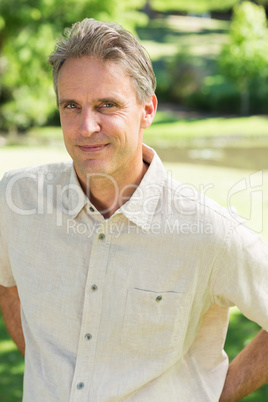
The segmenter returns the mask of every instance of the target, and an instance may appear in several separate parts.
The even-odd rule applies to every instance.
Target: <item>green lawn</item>
[[[15,345],[10,339],[5,328],[2,318],[0,313],[0,402],[21,402],[22,400],[23,370],[24,372],[24,361],[22,357],[18,351]]]
[[[185,113],[162,111],[157,112],[153,125],[145,131],[145,141],[155,144],[168,144],[178,146],[196,144],[197,139],[202,139],[204,147],[204,140],[207,144],[220,146],[219,139],[230,146],[243,145],[251,146],[256,142],[268,145],[268,116],[233,117],[209,117]]]
[[[31,147],[21,146],[14,146],[10,147],[0,148],[0,179],[5,171],[33,165],[38,164],[52,163],[71,159],[63,146],[55,148],[49,147],[39,147],[35,146]]]

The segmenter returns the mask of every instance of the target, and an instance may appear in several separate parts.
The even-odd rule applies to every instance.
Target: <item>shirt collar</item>
[[[121,212],[131,221],[141,227],[144,231],[148,231],[150,228],[151,222],[154,215],[162,193],[165,180],[166,180],[166,172],[159,157],[153,149],[143,144],[143,160],[150,165],[141,182],[129,200],[120,208],[119,212]]]
[[[147,171],[139,185],[131,197],[115,214],[122,213],[128,219],[139,226],[146,231],[150,229],[150,225],[161,195],[166,177],[166,172],[159,157],[153,149],[144,144],[143,145],[143,161],[150,165]],[[69,209],[68,214],[71,219],[74,219],[84,207],[87,204],[96,211],[96,208],[91,204],[89,199],[85,194],[82,189],[78,179],[73,164],[72,166],[69,187],[66,195],[69,199]]]
[[[80,184],[76,173],[74,167],[73,163],[71,171],[69,186],[67,191],[67,195],[69,203],[69,209],[68,214],[71,219],[74,219],[80,212],[84,207],[85,205],[90,204],[89,198],[86,195],[82,189]]]

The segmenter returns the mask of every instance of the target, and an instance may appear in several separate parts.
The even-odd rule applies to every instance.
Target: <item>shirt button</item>
[[[155,300],[157,301],[155,302],[160,302],[162,300],[162,296],[160,295],[158,296],[157,296]]]
[[[97,291],[98,288],[97,285],[96,286],[95,284],[91,286],[91,290],[94,292]]]
[[[84,388],[84,383],[83,382],[79,382],[77,385],[77,389],[80,390]]]
[[[90,205],[89,210],[92,212],[94,212],[94,208],[91,206]]]
[[[99,233],[98,239],[100,240],[104,240],[105,238],[105,234],[101,233],[100,235]]]
[[[92,335],[88,333],[88,334],[85,335],[85,339],[87,340],[91,340],[92,339]]]

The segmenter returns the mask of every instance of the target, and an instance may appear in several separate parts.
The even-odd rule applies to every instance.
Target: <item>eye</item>
[[[107,102],[103,103],[102,107],[107,108],[111,108],[115,106],[114,103],[110,102]]]
[[[65,108],[68,109],[76,109],[77,107],[77,105],[73,103],[65,105]]]

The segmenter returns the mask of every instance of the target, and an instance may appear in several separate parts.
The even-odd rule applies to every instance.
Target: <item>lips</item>
[[[95,152],[99,152],[106,148],[109,145],[107,144],[94,144],[92,145],[84,145],[79,146],[79,147],[81,151],[90,153]]]

